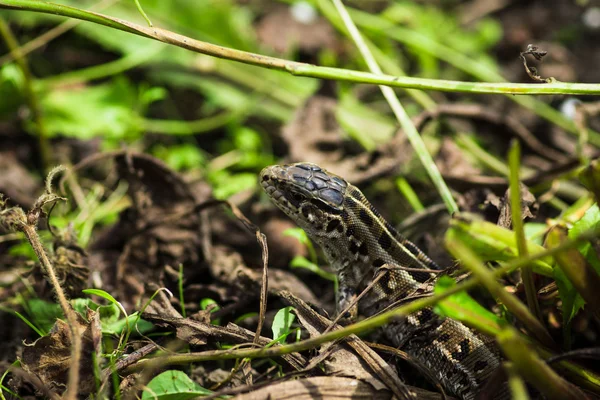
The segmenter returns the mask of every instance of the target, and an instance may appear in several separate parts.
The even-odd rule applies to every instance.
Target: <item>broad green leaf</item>
[[[75,310],[82,316],[86,316],[87,310],[88,308],[95,311],[102,307],[96,303],[92,300],[88,298],[77,298],[71,300],[71,304]],[[116,311],[118,316],[119,311],[117,307]]]
[[[50,137],[61,136],[75,137],[83,140],[101,136],[113,139],[123,139],[127,137],[137,137],[141,132],[140,116],[136,111],[137,95],[134,87],[129,81],[122,77],[110,82],[87,87],[73,88],[54,88],[41,97],[41,104],[44,110],[45,122]]]
[[[530,222],[524,223],[524,230],[525,236],[527,240],[538,245],[542,246],[543,242],[544,235],[548,229],[548,225],[544,223]]]
[[[285,340],[285,336],[290,333],[291,326],[295,319],[295,315],[292,313],[293,307],[289,306],[279,310],[276,314],[273,321],[272,325],[273,339],[281,342],[282,344]]]
[[[206,160],[206,156],[196,145],[188,144],[183,144],[181,145],[171,145],[167,147],[162,145],[156,146],[153,150],[153,154],[164,161],[173,169],[177,171],[183,171],[195,169],[205,166]]]
[[[185,400],[200,396],[210,395],[213,392],[204,388],[192,381],[184,372],[175,370],[170,370],[162,373],[152,379],[142,393],[142,400]]]
[[[30,317],[33,324],[46,334],[52,329],[57,319],[64,317],[61,307],[55,303],[48,302],[37,298],[28,300],[24,305]]]
[[[256,187],[256,173],[245,173],[230,174],[228,171],[222,170],[220,171],[216,171],[210,174],[209,178],[214,190],[213,195],[218,199],[226,199],[242,191],[252,189]]]
[[[455,319],[489,334],[496,334],[500,332],[500,328],[504,321],[482,306],[467,293],[463,291],[454,294],[438,302],[434,308],[434,310],[437,314]],[[434,291],[436,295],[444,292],[456,285],[455,280],[447,276],[442,276],[436,282]]]

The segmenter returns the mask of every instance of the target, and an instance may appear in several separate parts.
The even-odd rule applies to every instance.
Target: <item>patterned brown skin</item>
[[[391,269],[359,303],[360,313],[370,316],[395,303],[414,294],[423,293],[436,276],[428,272],[415,272],[411,269],[441,269],[412,243],[400,235],[371,205],[360,190],[338,176],[328,172],[311,163],[298,163],[288,165],[276,165],[264,168],[259,179],[264,190],[278,207],[304,229],[310,238],[322,248],[328,261],[338,276],[337,311],[344,310],[352,301],[373,279],[378,268],[384,265],[410,268],[411,272],[400,269]],[[496,351],[490,340],[485,340],[460,322],[447,318],[440,318],[430,309],[423,309],[385,327],[384,332],[392,343],[408,353],[432,372],[450,393],[464,399],[474,399],[481,385],[501,363]],[[359,310],[355,308],[351,309],[349,317],[355,317]],[[497,398],[505,398],[507,393],[499,393]]]

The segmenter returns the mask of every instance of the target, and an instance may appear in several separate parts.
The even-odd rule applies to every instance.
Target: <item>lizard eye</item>
[[[307,199],[306,198],[304,195],[303,195],[299,193],[293,193],[292,196],[295,201],[299,203]]]

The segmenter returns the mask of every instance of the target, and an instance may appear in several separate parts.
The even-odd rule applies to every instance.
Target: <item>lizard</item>
[[[359,302],[360,312],[369,317],[418,293],[423,295],[423,288],[435,280],[435,270],[442,269],[416,246],[397,232],[368,201],[359,189],[342,178],[311,163],[303,162],[293,164],[268,166],[261,171],[259,181],[270,200],[306,232],[310,239],[322,248],[326,258],[338,278],[338,291],[336,295],[336,313],[347,309],[361,291],[371,283],[381,267],[387,266],[387,272]],[[386,326],[382,329],[388,340],[430,370],[446,390],[462,399],[474,399],[482,385],[501,364],[497,349],[491,343],[457,320],[437,316],[431,309],[425,308]],[[358,310],[354,305],[344,317],[355,318]],[[498,393],[496,398],[505,398],[506,394]]]

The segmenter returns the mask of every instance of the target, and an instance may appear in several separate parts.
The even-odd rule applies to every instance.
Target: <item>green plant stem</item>
[[[403,177],[398,177],[396,180],[396,186],[411,206],[415,212],[420,212],[425,209],[418,196],[411,186],[409,182]]]
[[[138,10],[143,17],[146,21],[149,27],[152,27],[153,25],[152,23],[144,11],[140,3],[139,4],[139,0],[134,0],[136,6]]]
[[[183,282],[184,278],[183,269],[183,265],[181,262],[179,266],[178,279],[178,283],[179,299],[181,307],[181,313],[184,319],[185,317],[186,319],[186,313],[184,297]]]
[[[34,80],[26,59],[23,55],[17,41],[5,20],[0,15],[0,34],[6,43],[11,55],[15,61],[22,73],[24,78],[24,87],[25,95],[35,126],[38,138],[39,150],[44,171],[50,164],[51,156],[50,158],[51,151],[48,139],[48,135],[42,112],[38,98],[34,90]]]
[[[439,171],[414,125],[391,87],[383,86],[379,87],[395,115],[412,146],[445,204],[450,214],[458,211],[458,207],[451,194]],[[383,73],[345,8],[341,0],[332,0],[345,26],[360,52],[371,72],[378,75]]]
[[[524,230],[521,209],[521,192],[519,175],[520,163],[520,146],[518,141],[513,140],[509,152],[509,187],[511,211],[513,230],[515,234],[519,256],[526,256],[528,252]],[[537,299],[537,293],[533,278],[533,274],[530,266],[526,266],[520,270],[523,283],[528,307],[531,313],[541,322],[543,319]]]
[[[0,8],[47,13],[84,20],[177,46],[196,52],[234,61],[280,70],[286,70],[294,75],[375,84],[396,87],[445,91],[475,93],[526,94],[530,95],[539,94],[563,94],[600,95],[600,85],[596,84],[569,83],[561,82],[546,84],[485,83],[402,77],[369,73],[343,69],[321,67],[224,47],[196,40],[164,29],[144,27],[118,18],[111,17],[98,13],[48,2],[33,0],[0,0]],[[555,123],[576,132],[574,123],[563,120]]]
[[[225,125],[231,122],[244,117],[245,114],[250,111],[248,106],[246,109],[231,111],[225,111],[216,115],[192,121],[172,120],[142,119],[142,129],[146,132],[182,136],[193,135],[212,131],[217,128]]]
[[[511,398],[514,400],[529,400],[528,392],[526,386],[524,382],[518,374],[515,368],[513,363],[507,361],[502,364],[508,376],[508,384],[510,388],[511,394]]]

